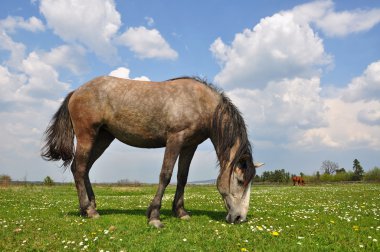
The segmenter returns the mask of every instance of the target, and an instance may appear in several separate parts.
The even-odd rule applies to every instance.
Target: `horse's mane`
[[[237,108],[225,94],[222,90],[206,80],[198,77],[188,77],[187,76],[167,80],[170,81],[181,79],[190,79],[202,83],[220,95],[221,99],[213,114],[212,123],[212,129],[211,133],[214,143],[220,166],[221,169],[230,169],[230,175],[233,170],[232,168],[237,166],[242,158],[248,161],[240,165],[240,168],[245,170],[244,173],[244,183],[246,186],[255,174],[255,168],[253,165],[252,148],[248,138],[247,129],[245,122],[240,112]],[[239,140],[240,144],[233,159],[232,159],[228,167],[227,164],[230,160],[230,152],[233,146]],[[251,164],[252,167],[247,167],[246,164]]]

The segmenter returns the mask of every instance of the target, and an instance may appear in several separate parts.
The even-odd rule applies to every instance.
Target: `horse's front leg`
[[[177,182],[177,186],[175,195],[172,208],[173,211],[176,216],[182,219],[189,219],[190,217],[188,213],[186,211],[184,207],[184,189],[186,185],[187,181],[190,164],[197,148],[197,146],[190,146],[192,147],[185,148],[180,152],[178,166]]]
[[[159,211],[160,211],[162,199],[165,190],[170,181],[175,163],[178,156],[180,152],[182,145],[181,136],[175,136],[168,140],[165,151],[163,163],[159,179],[159,183],[158,188],[156,194],[147,210],[148,223],[153,226],[159,228],[164,227],[159,218],[160,214]]]

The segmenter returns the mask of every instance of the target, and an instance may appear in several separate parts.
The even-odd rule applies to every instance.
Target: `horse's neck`
[[[218,146],[218,142],[219,143],[215,138],[214,141],[211,137],[211,142],[213,143],[217,156],[219,163],[222,166],[229,167],[235,156],[238,149],[239,149],[240,145],[240,139],[237,139],[233,145],[229,148],[229,152],[226,152],[226,149],[222,146]],[[221,167],[222,169],[225,167]]]

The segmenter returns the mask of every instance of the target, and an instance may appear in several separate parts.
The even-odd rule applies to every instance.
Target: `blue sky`
[[[319,170],[322,162],[328,159],[349,170],[356,157],[366,170],[380,165],[378,157],[380,146],[380,2],[372,1],[241,1],[237,4],[230,1],[142,1],[83,0],[34,0],[30,1],[2,1],[0,11],[0,137],[0,174],[8,174],[14,179],[42,180],[47,174],[57,181],[72,181],[70,171],[63,172],[58,163],[45,162],[39,157],[42,135],[51,117],[66,94],[96,76],[110,74],[126,78],[139,78],[157,81],[185,75],[205,77],[225,90],[244,115],[249,128],[250,139],[254,147],[254,159],[267,163],[263,170],[285,169],[293,173],[303,172],[311,174]],[[94,166],[90,174],[92,180],[108,182],[126,178],[146,182],[157,182],[164,150],[136,149],[114,142]],[[216,178],[218,171],[212,146],[208,140],[197,151],[190,171],[189,180]]]

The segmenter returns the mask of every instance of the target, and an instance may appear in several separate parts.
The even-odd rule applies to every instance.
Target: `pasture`
[[[74,185],[46,187],[40,186],[23,186],[0,188],[0,251],[169,251],[380,251],[380,184],[335,184],[335,185],[299,186],[253,186],[252,190],[248,222],[239,225],[227,224],[225,220],[226,212],[215,186],[187,186],[185,194],[185,206],[192,216],[191,220],[180,220],[172,216],[171,205],[175,189],[172,185],[168,187],[164,197],[161,215],[165,228],[157,229],[147,225],[145,213],[157,186],[125,187],[94,186],[97,197],[98,208],[100,219],[87,219],[79,216],[76,190]]]

